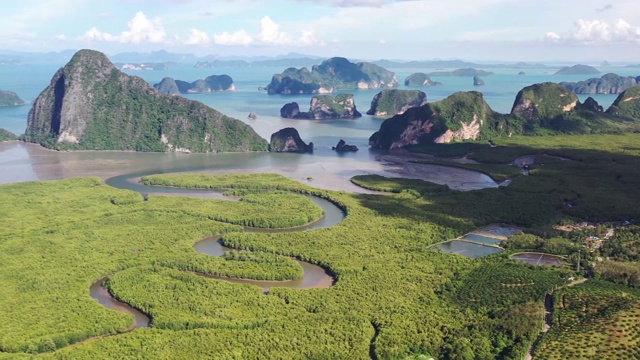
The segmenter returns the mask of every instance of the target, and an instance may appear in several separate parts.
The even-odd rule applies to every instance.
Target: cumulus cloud
[[[84,40],[129,43],[140,43],[144,42],[157,43],[161,43],[166,41],[166,33],[159,19],[149,20],[142,11],[136,13],[134,17],[128,22],[128,30],[116,35],[100,31],[94,27],[87,31],[83,37]]]
[[[311,29],[306,29],[302,31],[302,33],[297,42],[297,45],[303,46],[320,45],[324,45],[324,43],[319,40],[318,39],[315,34]]]
[[[211,41],[210,37],[204,32],[196,29],[190,29],[190,35],[185,42],[185,44],[190,45],[205,45],[210,43]]]
[[[588,44],[593,43],[640,43],[640,27],[633,26],[624,20],[619,19],[613,23],[599,20],[588,20],[578,19],[574,24],[574,29],[568,33],[562,34],[554,32],[548,32],[545,37],[547,40],[555,42],[575,42]]]
[[[224,33],[214,35],[214,43],[220,45],[230,45],[228,46],[239,45],[246,46],[251,44],[255,41],[253,38],[246,30],[242,29],[234,32],[222,32]]]
[[[283,45],[288,44],[292,42],[290,36],[284,32],[280,31],[280,25],[267,16],[262,18],[260,25],[260,31],[258,35],[259,40],[267,44],[272,44]]]

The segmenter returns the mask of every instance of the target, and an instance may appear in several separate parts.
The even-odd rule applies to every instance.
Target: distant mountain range
[[[235,66],[239,67],[282,66],[308,67],[330,57],[324,57],[293,52],[276,56],[224,56],[213,54],[202,56],[186,53],[176,53],[163,50],[150,52],[125,52],[107,56],[112,63],[169,63],[192,64],[198,67]],[[439,59],[412,61],[383,59],[374,61],[363,59],[352,59],[357,62],[367,61],[385,68],[426,68],[435,69],[468,68],[472,67],[479,68],[509,68],[520,69],[543,68],[559,68],[558,64],[550,65],[539,63],[520,62],[512,63],[477,63],[457,59],[453,60],[445,60]],[[0,50],[0,65],[47,64],[65,65],[78,50],[70,49],[59,52],[30,52],[7,50]],[[618,65],[626,68],[640,67],[640,64]]]

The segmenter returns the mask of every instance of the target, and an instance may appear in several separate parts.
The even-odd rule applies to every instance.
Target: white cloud
[[[228,46],[239,45],[246,46],[251,44],[255,41],[250,34],[246,30],[242,29],[231,33],[226,31],[220,34],[214,35],[214,43],[220,45],[230,45]]]
[[[304,30],[303,30],[301,35],[299,39],[298,40],[297,45],[303,46],[320,45],[324,45],[324,43],[318,39],[312,29],[306,29]]]
[[[189,45],[213,43],[217,45],[234,46],[246,46],[254,44],[265,45],[292,45],[303,46],[320,45],[324,44],[316,36],[313,30],[309,29],[302,30],[298,38],[296,38],[288,33],[281,30],[281,26],[266,15],[261,19],[258,33],[254,35],[250,34],[247,30],[242,29],[232,32],[225,31],[214,35],[212,41],[206,33],[195,29],[191,29],[191,35],[185,43]]]
[[[204,32],[196,29],[191,29],[189,38],[185,41],[185,44],[190,45],[205,45],[210,43],[211,41],[210,37]]]
[[[274,44],[281,45],[290,44],[292,41],[288,34],[284,32],[280,31],[280,25],[278,24],[269,17],[265,15],[262,19],[260,23],[260,32],[257,37],[264,43],[269,44]]]
[[[117,41],[116,37],[110,34],[102,32],[100,32],[97,28],[93,27],[84,34],[82,38],[85,40],[94,41]]]
[[[633,26],[621,18],[613,23],[600,20],[586,20],[580,19],[574,22],[574,29],[568,33],[560,34],[553,32],[546,33],[545,39],[556,42],[575,42],[587,44],[598,43],[640,43],[640,27]]]
[[[561,38],[562,37],[558,34],[554,32],[549,32],[545,34],[545,38],[548,40],[555,41],[559,41]]]
[[[166,33],[159,19],[149,20],[143,12],[139,11],[135,15],[128,23],[128,31],[124,31],[119,35],[114,35],[100,31],[94,27],[87,31],[83,36],[83,40],[117,42],[124,43],[132,43],[136,44],[144,42],[155,43],[162,43],[166,41]]]

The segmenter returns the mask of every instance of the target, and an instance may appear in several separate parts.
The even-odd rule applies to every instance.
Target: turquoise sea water
[[[365,115],[361,118],[352,120],[315,121],[283,119],[279,118],[279,110],[285,103],[297,101],[302,109],[307,109],[311,95],[296,95],[292,96],[270,95],[258,90],[258,86],[268,85],[273,74],[284,71],[282,67],[255,67],[245,68],[235,67],[195,68],[191,65],[177,65],[161,71],[126,71],[132,75],[140,76],[152,84],[159,82],[164,76],[187,81],[193,81],[211,75],[229,74],[234,80],[238,91],[232,92],[186,95],[186,97],[200,101],[228,115],[242,120],[253,126],[260,135],[268,139],[272,133],[286,126],[295,126],[305,141],[313,141],[316,146],[333,146],[340,137],[361,147],[366,147],[370,135],[377,130],[384,119]],[[496,75],[483,77],[487,85],[482,86],[472,86],[472,77],[433,77],[433,80],[442,82],[443,86],[425,87],[418,88],[427,94],[428,101],[437,101],[457,91],[481,91],[489,105],[496,111],[504,113],[509,112],[518,91],[524,87],[536,83],[548,81],[577,81],[586,79],[593,76],[554,76],[555,68],[550,67],[543,69],[524,69],[527,75],[517,75],[520,69],[506,68],[491,69]],[[52,65],[28,65],[20,66],[0,65],[0,89],[14,91],[29,104],[49,83],[51,78],[60,66]],[[26,126],[26,120],[30,105],[0,108],[0,127],[18,134],[23,133]],[[364,114],[368,110],[371,100],[378,90],[347,91],[354,94],[358,110]],[[399,83],[403,83],[405,77],[414,72],[430,72],[436,69],[417,68],[415,69],[389,69],[396,72]],[[637,69],[616,68],[600,69],[604,72],[613,72],[623,75],[637,75]],[[595,95],[596,100],[606,108],[614,101],[616,95]],[[255,112],[259,117],[255,120],[247,120],[248,112]],[[579,96],[583,100],[588,96]]]
[[[346,184],[336,186],[340,189],[349,189],[348,179],[356,174],[375,173],[386,176],[392,176],[387,165],[376,161],[381,152],[368,149],[368,140],[386,118],[366,115],[372,99],[380,90],[363,90],[345,91],[354,94],[356,105],[363,116],[357,119],[335,120],[305,120],[283,119],[279,117],[280,108],[286,103],[296,101],[306,110],[312,95],[269,95],[257,87],[267,85],[273,75],[283,71],[283,67],[235,67],[195,68],[191,65],[177,65],[161,71],[127,71],[127,73],[141,77],[151,84],[158,83],[164,76],[191,82],[212,75],[229,74],[234,80],[237,90],[232,92],[185,95],[190,99],[194,99],[251,125],[259,135],[268,140],[273,133],[285,127],[296,127],[304,141],[314,143],[314,154],[209,154],[142,154],[122,152],[81,152],[74,154],[43,151],[27,144],[4,144],[0,150],[0,183],[61,178],[72,176],[120,174],[139,171],[162,172],[231,169],[261,169],[268,171],[278,168],[283,173],[293,178],[313,177],[317,187],[323,180],[330,189],[340,180]],[[482,91],[489,105],[497,112],[509,113],[518,90],[531,84],[548,81],[580,81],[590,76],[552,76],[557,69],[549,67],[545,69],[524,69],[527,75],[517,75],[520,69],[507,68],[489,69],[497,74],[484,77],[486,86],[473,86],[472,77],[433,77],[433,80],[442,82],[443,86],[417,87],[427,94],[428,101],[436,101],[458,91]],[[0,127],[20,135],[24,132],[31,103],[48,84],[60,65],[0,65],[0,90],[14,91],[29,104],[16,107],[0,107]],[[434,171],[434,177],[426,180],[447,184],[453,188],[465,187],[472,183],[493,187],[497,185],[481,174],[466,175],[462,180],[447,173]],[[336,153],[330,149],[341,139],[360,148],[356,153]],[[417,68],[413,69],[393,69],[401,85],[407,75],[416,72],[429,72],[442,69]],[[599,95],[594,97],[606,108],[614,101],[616,95]],[[636,75],[633,69],[599,69],[624,75]],[[246,117],[251,112],[257,113],[257,119],[251,120]],[[336,178],[328,178],[329,173]]]

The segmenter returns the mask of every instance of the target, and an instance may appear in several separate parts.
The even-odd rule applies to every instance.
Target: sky
[[[90,48],[110,54],[164,50],[198,55],[239,56],[274,56],[293,52],[325,57],[338,56],[361,59],[427,60],[432,59],[461,59],[471,61],[525,61],[640,62],[640,1],[632,0],[316,0],[0,0],[0,23],[4,24],[0,37],[0,50],[43,52]]]

